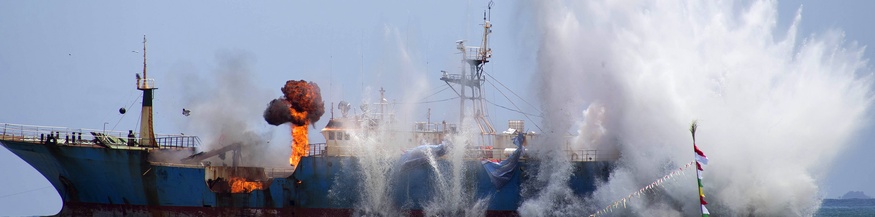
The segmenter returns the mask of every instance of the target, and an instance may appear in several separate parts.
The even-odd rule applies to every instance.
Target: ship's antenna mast
[[[146,41],[146,37],[144,34],[143,45],[143,79],[147,79],[147,68],[146,51],[146,45],[147,39]]]
[[[457,41],[457,49],[461,51],[463,64],[468,64],[470,71],[470,76],[464,66],[461,71],[461,75],[444,73],[440,79],[444,81],[460,96],[460,122],[464,122],[466,100],[470,100],[474,114],[472,116],[477,123],[482,135],[494,135],[495,131],[491,123],[486,117],[488,117],[487,111],[485,110],[484,91],[481,87],[485,80],[484,65],[488,63],[492,53],[488,45],[488,37],[491,32],[492,26],[490,22],[492,2],[490,2],[483,16],[483,28],[482,42],[480,47],[468,47],[464,45],[464,40]],[[471,96],[466,95],[466,88],[471,90]],[[456,90],[453,84],[459,84],[459,90]],[[487,143],[492,140],[486,140]]]
[[[153,125],[152,109],[153,91],[155,89],[154,84],[154,79],[147,79],[146,56],[146,37],[144,34],[143,47],[143,78],[138,78],[137,85],[137,89],[143,91],[143,100],[141,114],[140,138],[139,145],[147,147],[157,147],[158,145],[155,140]]]

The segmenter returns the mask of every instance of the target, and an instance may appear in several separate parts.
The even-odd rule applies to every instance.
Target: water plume
[[[619,166],[590,198],[567,198],[567,188],[560,184],[569,177],[567,160],[562,154],[545,150],[535,153],[547,159],[536,179],[546,186],[523,203],[519,211],[525,215],[563,215],[569,212],[552,213],[539,208],[550,207],[560,210],[594,211],[651,182],[676,167],[692,160],[692,142],[686,129],[691,120],[699,119],[698,145],[712,159],[703,179],[711,213],[722,216],[748,216],[813,215],[820,203],[818,183],[838,153],[845,149],[867,119],[871,104],[872,72],[860,46],[845,42],[843,33],[837,29],[802,37],[796,31],[803,16],[801,9],[787,29],[777,28],[777,3],[773,1],[738,2],[734,1],[538,1],[526,6],[534,21],[523,33],[537,39],[537,83],[545,115],[546,137],[577,133],[579,141],[599,143],[600,148],[614,148],[620,152]],[[678,187],[669,187],[655,195],[631,203],[628,209],[616,210],[621,215],[691,216],[699,213],[694,177],[679,178]],[[547,141],[545,148],[556,148]]]
[[[473,178],[465,175],[468,169],[474,169],[481,166],[478,161],[475,165],[473,161],[466,164],[465,159],[471,147],[465,147],[469,144],[474,144],[479,132],[474,131],[476,128],[472,118],[468,117],[462,129],[467,129],[451,136],[445,142],[451,144],[448,148],[448,152],[441,162],[434,158],[430,158],[429,164],[437,176],[436,182],[433,187],[435,193],[435,197],[424,205],[423,211],[426,216],[484,216],[490,198],[478,198],[467,190],[472,188]]]
[[[361,106],[361,113],[355,117],[359,122],[358,130],[350,132],[350,143],[356,155],[354,161],[344,165],[345,172],[359,177],[361,182],[357,184],[354,216],[401,216],[409,214],[405,211],[414,207],[412,201],[397,201],[409,186],[405,184],[398,185],[399,176],[413,176],[396,167],[400,156],[407,150],[421,144],[413,138],[413,134],[409,133],[414,123],[426,114],[420,103],[428,94],[430,79],[437,79],[433,76],[428,76],[419,60],[418,53],[406,44],[415,44],[416,37],[405,36],[396,28],[387,25],[384,29],[384,55],[377,78],[398,78],[406,82],[388,82],[385,87],[366,86],[362,93],[363,104],[375,102],[378,103]],[[476,134],[472,132],[462,132],[446,139],[452,145],[446,148],[444,157],[425,155],[426,164],[414,166],[413,172],[434,179],[425,179],[425,183],[416,183],[417,191],[426,188],[435,193],[423,201],[417,201],[426,216],[476,216],[485,214],[487,202],[482,199],[474,199],[475,195],[466,191],[470,186],[465,185],[465,163],[466,145],[471,144]],[[332,189],[345,189],[346,183],[334,183]],[[376,93],[375,89],[386,90],[385,96],[381,93]],[[376,84],[391,80],[379,79]],[[335,198],[343,197],[342,193],[336,193]],[[465,128],[475,130],[475,126]],[[410,181],[406,178],[399,178],[404,181]]]

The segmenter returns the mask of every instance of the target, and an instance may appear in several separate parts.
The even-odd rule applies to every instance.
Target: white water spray
[[[477,135],[474,131],[474,123],[471,118],[467,118],[462,129],[468,129],[452,136],[449,139],[452,145],[448,148],[448,153],[444,156],[444,160],[448,162],[449,167],[441,167],[438,162],[433,156],[429,156],[429,164],[434,169],[434,173],[438,174],[438,180],[433,187],[435,193],[435,197],[425,205],[423,211],[426,216],[484,216],[488,202],[488,198],[475,198],[471,191],[465,189],[473,189],[471,177],[464,175],[471,169],[471,164],[465,164],[466,155],[470,149],[465,147],[468,144],[472,144]],[[478,162],[475,166],[481,166]]]
[[[366,122],[361,123],[360,129],[373,129],[367,132],[361,131],[351,134],[351,142],[354,147],[359,171],[350,171],[361,179],[360,189],[356,189],[360,197],[355,207],[355,216],[404,216],[412,204],[405,202],[397,205],[394,196],[408,186],[394,186],[393,177],[408,175],[399,171],[397,162],[403,151],[418,145],[420,141],[413,141],[412,126],[422,110],[417,102],[422,100],[427,94],[429,79],[415,63],[415,55],[405,45],[406,37],[402,37],[397,29],[387,26],[384,33],[389,47],[385,53],[385,64],[381,64],[379,77],[400,78],[406,82],[396,83],[398,89],[387,88],[387,111],[394,111],[384,116],[375,129]],[[486,201],[473,199],[474,195],[466,191],[465,173],[466,169],[464,159],[466,152],[465,146],[476,135],[466,132],[462,132],[448,139],[453,144],[447,148],[447,154],[442,158],[432,155],[428,155],[427,169],[433,174],[435,179],[428,183],[416,183],[431,185],[426,187],[433,189],[433,197],[421,204],[424,212],[427,216],[479,216],[485,213]],[[363,93],[363,102],[379,102],[385,99],[369,100],[380,94],[375,93],[376,87],[368,87]],[[396,104],[392,97],[401,95],[400,103]],[[368,109],[380,109],[371,104]],[[336,187],[343,183],[335,183]]]
[[[354,133],[352,137],[354,148],[360,154],[357,159],[360,171],[356,171],[362,180],[361,185],[360,194],[359,202],[356,206],[356,216],[401,216],[400,207],[396,207],[393,203],[391,194],[392,189],[390,185],[391,169],[400,154],[400,146],[398,141],[392,141],[387,130],[379,130],[366,133],[362,132]]]
[[[711,213],[723,216],[748,216],[813,215],[820,203],[818,183],[838,153],[842,151],[865,123],[872,101],[870,90],[872,83],[871,71],[860,47],[853,43],[846,44],[840,31],[828,31],[801,38],[796,31],[803,14],[798,14],[788,29],[776,29],[777,3],[765,1],[738,3],[731,1],[536,1],[529,7],[536,23],[526,28],[539,40],[537,67],[538,87],[546,116],[544,126],[549,126],[547,137],[579,131],[582,142],[598,140],[602,144],[613,144],[621,153],[620,165],[585,204],[557,202],[567,194],[567,187],[557,183],[565,181],[569,175],[568,160],[561,157],[545,158],[553,170],[539,173],[537,180],[545,182],[546,188],[524,202],[519,211],[525,215],[562,215],[570,212],[552,213],[550,209],[584,211],[594,211],[596,207],[603,207],[663,175],[672,169],[692,160],[691,139],[687,130],[690,121],[697,119],[701,122],[697,142],[712,160],[705,173],[705,190]],[[628,215],[691,216],[699,212],[693,175],[678,179],[679,185],[629,204],[630,208],[616,211]],[[579,112],[587,110],[595,111],[604,106],[604,114]],[[542,150],[540,156],[549,156],[551,152]]]
[[[351,134],[351,140],[356,154],[357,170],[351,172],[361,178],[361,184],[360,189],[356,189],[360,196],[355,208],[354,216],[402,216],[407,214],[406,210],[411,209],[411,205],[407,200],[398,205],[395,197],[407,187],[404,183],[399,183],[397,179],[402,176],[408,176],[409,171],[399,161],[399,157],[403,154],[401,150],[408,150],[414,145],[409,143],[411,137],[396,130],[394,124],[384,120],[377,129],[367,132],[361,131]],[[433,179],[425,183],[410,183],[422,185],[432,190],[433,194],[431,198],[424,202],[422,209],[426,216],[482,216],[485,212],[487,200],[475,198],[473,194],[465,189],[471,189],[469,177],[464,174],[468,169],[464,160],[467,153],[464,145],[469,143],[474,134],[465,132],[449,137],[448,142],[453,145],[446,146],[447,152],[442,158],[427,150],[410,150],[414,151],[423,151],[426,158],[425,165],[418,165],[414,166],[417,170],[424,169],[433,175]],[[368,122],[363,122],[362,128],[367,128]],[[338,186],[345,183],[334,183]],[[334,195],[340,197],[344,195]]]

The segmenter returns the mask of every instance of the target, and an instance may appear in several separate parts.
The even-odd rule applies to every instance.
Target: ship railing
[[[201,142],[199,137],[195,136],[181,135],[156,135],[155,140],[159,147],[166,148],[190,148],[199,146]]]
[[[31,142],[45,142],[49,140],[49,137],[56,137],[57,143],[62,144],[72,143],[83,144],[93,144],[94,136],[89,132],[100,132],[106,135],[117,135],[120,137],[127,134],[126,132],[116,131],[95,130],[83,129],[76,129],[64,127],[49,126],[27,125],[4,123],[0,123],[0,139],[9,140]]]
[[[483,60],[491,57],[491,52],[487,50],[485,51],[479,47],[472,47],[468,46],[470,47],[466,47],[466,59],[471,60]]]
[[[582,149],[577,150],[566,150],[569,156],[568,156],[571,161],[610,161],[617,160],[619,156],[618,156],[612,152],[602,150]]]
[[[619,157],[616,153],[602,150],[586,149],[579,149],[577,150],[565,150],[569,160],[574,162],[589,161],[616,161]],[[465,156],[468,158],[485,158],[499,161],[507,159],[512,154],[514,149],[507,150],[503,149],[494,149],[488,146],[475,149],[470,149]],[[528,157],[528,153],[525,151],[521,157],[524,159]]]
[[[472,85],[481,84],[486,81],[484,80],[476,77],[472,75],[463,76],[459,74],[445,74],[447,73],[443,74],[441,80],[444,81],[454,83],[458,83],[462,82],[463,77],[466,81],[466,85]]]
[[[444,73],[442,76],[442,80],[459,80],[463,77],[459,74],[450,74]]]
[[[463,76],[460,74],[443,74],[441,80],[450,81],[457,81],[462,80]],[[473,76],[469,75],[464,77],[465,79],[471,81],[476,80],[478,79]]]
[[[54,142],[73,146],[80,145],[96,145],[98,140],[115,141],[114,145],[126,145],[129,132],[108,130],[90,129],[83,128],[77,129],[65,127],[47,126],[14,124],[8,123],[0,123],[0,139],[5,140],[19,141],[37,143],[45,143],[50,142],[49,137],[56,137]],[[199,138],[195,136],[157,134],[155,140],[160,148],[186,148],[199,146],[200,142]],[[139,144],[140,137],[136,135],[135,143]]]
[[[416,122],[414,125],[414,131],[417,132],[452,132],[456,129],[456,124],[442,123],[434,123],[420,122]]]
[[[308,145],[311,147],[309,147],[308,156],[324,156],[325,153],[326,143],[313,143]]]
[[[137,80],[137,87],[140,89],[156,89],[155,84],[155,80],[153,79],[147,79],[141,78]]]

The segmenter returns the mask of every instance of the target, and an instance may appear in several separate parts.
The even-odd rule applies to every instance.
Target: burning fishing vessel
[[[351,104],[344,102],[337,103],[343,117],[332,117],[321,130],[325,143],[309,144],[308,129],[326,113],[318,85],[312,82],[290,80],[281,89],[283,97],[270,101],[264,113],[265,121],[273,125],[289,124],[293,140],[289,162],[293,169],[240,166],[242,149],[251,144],[234,143],[203,152],[197,150],[201,142],[197,136],[154,134],[152,112],[154,80],[146,76],[144,43],[144,76],[137,76],[137,87],[143,94],[140,130],[136,133],[24,125],[0,123],[0,143],[39,171],[59,193],[64,203],[59,215],[89,216],[102,215],[162,216],[212,216],[421,215],[429,209],[447,204],[434,202],[442,198],[475,204],[475,209],[448,207],[437,214],[454,216],[481,213],[488,215],[513,215],[528,195],[523,190],[525,183],[533,183],[538,169],[538,160],[526,155],[527,147],[535,146],[539,135],[526,129],[524,121],[510,120],[507,131],[497,133],[487,118],[481,85],[485,82],[484,68],[492,54],[488,46],[491,23],[484,17],[482,45],[472,48],[459,41],[457,46],[468,69],[458,74],[444,73],[440,79],[455,90],[460,99],[461,122],[470,117],[476,124],[468,129],[453,123],[416,122],[404,132],[388,129],[388,125],[396,125],[390,104],[381,94],[379,103],[361,105],[362,114],[350,115]],[[573,163],[573,173],[567,183],[574,194],[583,197],[595,191],[597,181],[606,180],[617,155],[593,150],[574,150],[566,143],[563,151]],[[370,144],[403,143],[404,150],[375,163]],[[231,165],[219,165],[209,159],[216,157],[224,158],[231,155]],[[474,129],[473,139],[458,140],[465,131]],[[172,161],[158,159],[158,156],[184,156]],[[448,154],[451,150],[463,155]]]

